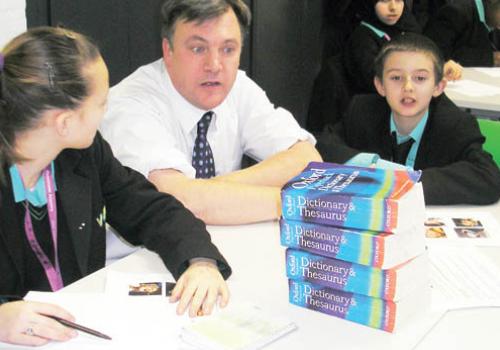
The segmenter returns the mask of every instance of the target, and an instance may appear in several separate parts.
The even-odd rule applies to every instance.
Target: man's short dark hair
[[[234,11],[239,23],[242,35],[243,36],[250,24],[251,19],[251,15],[250,11],[243,0],[166,0],[163,4],[161,10],[161,33],[162,37],[167,39],[172,47],[176,22],[181,21],[185,21],[190,22],[194,21],[200,24],[207,20],[216,18],[227,12],[230,8]]]
[[[405,33],[390,41],[385,43],[376,57],[374,63],[375,76],[382,81],[384,67],[387,57],[394,52],[410,52],[423,53],[427,55],[432,59],[434,67],[435,83],[439,83],[443,78],[444,61],[439,48],[437,46],[432,40],[420,34],[412,33]]]

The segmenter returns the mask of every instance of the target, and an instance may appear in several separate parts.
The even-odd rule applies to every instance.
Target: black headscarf
[[[356,11],[360,20],[368,23],[392,37],[400,34],[403,32],[408,32],[421,33],[422,30],[416,19],[411,12],[405,2],[405,4],[402,15],[396,24],[391,26],[380,21],[377,16],[375,10],[375,6],[378,0],[355,0]]]

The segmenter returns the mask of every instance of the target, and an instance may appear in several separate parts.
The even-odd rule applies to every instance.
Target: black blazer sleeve
[[[99,171],[100,181],[107,212],[107,220],[111,226],[117,229],[124,238],[136,245],[142,244],[147,248],[159,254],[166,266],[176,279],[181,275],[188,266],[188,260],[193,258],[200,257],[215,259],[223,276],[227,278],[231,272],[229,265],[212,242],[203,222],[198,219],[171,195],[158,192],[154,186],[139,173],[129,168],[122,166],[114,156],[108,144],[98,133],[95,142],[92,148]]]
[[[493,66],[493,49],[488,36],[488,31],[486,27],[480,20],[478,12],[476,8],[474,0],[461,0],[445,6],[440,9],[434,18],[429,21],[424,33],[434,41],[442,51],[445,60],[452,59],[467,67],[482,66],[490,67]]]
[[[318,139],[317,148],[324,161],[326,162],[343,164],[360,152],[357,150],[348,146],[344,139],[343,121],[339,121],[334,126],[330,125],[327,125]]]
[[[374,140],[373,132],[381,127],[383,122],[380,117],[384,112],[378,113],[380,109],[384,110],[385,100],[377,95],[373,94],[371,95],[357,95],[353,97],[349,106],[342,119],[334,125],[327,125],[321,135],[318,139],[317,148],[324,161],[343,164],[361,152],[379,153],[379,149],[370,147],[366,142],[368,140]]]
[[[348,41],[344,52],[343,61],[346,73],[350,86],[352,94],[375,92],[373,81],[374,74],[373,70],[375,58],[384,42],[384,39],[380,38],[368,28],[363,25],[359,25],[352,34]]]
[[[482,146],[485,140],[481,133],[476,119],[457,108],[446,96],[442,96],[432,121],[424,135],[417,157],[416,168],[423,169],[422,178],[425,199],[427,204],[445,205],[454,204],[490,204],[496,202],[500,197],[500,170],[494,162],[491,155],[483,150]]]
[[[471,21],[469,17],[465,12],[456,6],[448,5],[444,5],[438,12],[428,23],[424,31],[424,34],[434,41],[441,50],[445,60],[451,59],[457,42],[466,31]]]

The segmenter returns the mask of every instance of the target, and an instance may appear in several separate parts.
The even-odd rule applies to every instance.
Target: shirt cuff
[[[201,262],[205,262],[210,263],[217,267],[217,261],[213,259],[209,258],[206,258],[201,257],[197,258],[193,258],[189,260],[189,265],[193,265],[194,263]]]
[[[368,167],[376,163],[380,158],[378,154],[370,153],[360,153],[350,159],[345,163],[346,165],[361,166]]]

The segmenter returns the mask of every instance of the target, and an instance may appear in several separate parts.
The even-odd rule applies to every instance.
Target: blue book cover
[[[313,253],[355,263],[382,268],[390,268],[400,264],[425,251],[425,240],[423,228],[407,234],[395,234],[365,230],[348,229],[305,222],[288,220],[280,218],[280,239],[283,246],[304,250]]]
[[[398,300],[411,292],[415,286],[428,282],[429,271],[426,256],[420,256],[391,269],[381,269],[321,256],[303,251],[288,248],[286,252],[286,269],[287,277],[291,279],[309,282],[335,289],[388,300]]]
[[[285,219],[342,227],[384,232],[394,232],[406,228],[404,224],[413,225],[413,221],[407,223],[403,220],[404,210],[409,211],[413,208],[424,211],[423,195],[410,195],[420,177],[421,171],[391,170],[351,166],[328,163],[311,162],[305,170],[282,187],[282,214]],[[406,200],[406,206],[400,206]]]
[[[418,290],[409,298],[396,302],[381,299],[333,289],[306,282],[293,280],[289,279],[289,302],[295,305],[308,309],[316,311],[385,331],[389,332],[393,332],[401,322],[428,308],[430,300],[428,290],[425,288]]]

